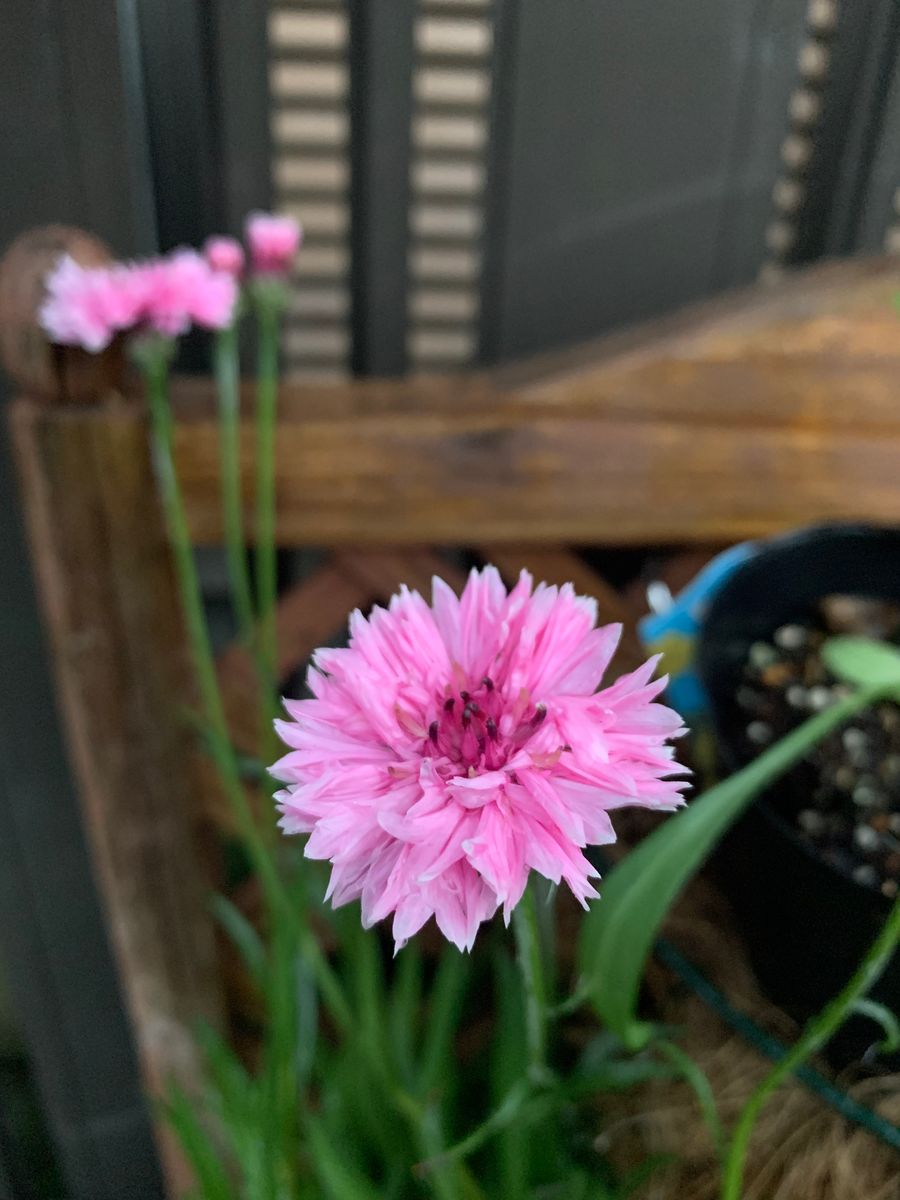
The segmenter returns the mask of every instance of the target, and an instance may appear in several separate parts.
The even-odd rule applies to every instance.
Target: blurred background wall
[[[900,179],[900,6],[893,0],[564,0],[71,0],[6,0],[0,11],[0,142],[4,173],[0,244],[32,225],[58,220],[92,229],[124,257],[200,240],[212,230],[237,232],[247,209],[272,205],[295,213],[307,228],[283,350],[295,372],[329,376],[465,368],[562,346],[820,257],[900,248],[896,195]],[[0,702],[0,955],[11,1001],[0,1016],[0,1084],[18,1104],[33,1078],[45,1127],[22,1146],[23,1122],[0,1118],[0,1197],[60,1193],[86,1200],[156,1197],[160,1186],[129,1040],[69,783],[4,445],[0,513],[3,596],[0,648],[6,683]],[[53,1146],[59,1171],[39,1184],[27,1160]]]

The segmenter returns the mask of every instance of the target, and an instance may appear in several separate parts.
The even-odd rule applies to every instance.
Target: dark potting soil
[[[884,701],[861,713],[818,745],[778,786],[772,797],[780,815],[794,826],[802,839],[815,847],[824,859],[862,885],[893,899],[900,886],[900,705]],[[850,596],[829,596],[812,612],[775,630],[770,641],[752,643],[746,655],[736,701],[744,721],[739,734],[742,756],[748,761],[811,714],[823,710],[850,691],[826,670],[819,652],[826,637],[839,633],[861,634],[900,644],[900,605]]]

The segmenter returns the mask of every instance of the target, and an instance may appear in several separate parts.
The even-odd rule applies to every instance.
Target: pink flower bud
[[[229,237],[217,236],[208,238],[204,246],[204,255],[207,262],[214,271],[222,272],[236,278],[241,275],[244,265],[245,258],[243,248],[238,241]]]
[[[299,223],[292,218],[259,212],[254,212],[247,217],[245,231],[253,271],[258,274],[287,274],[301,243],[302,233]]]

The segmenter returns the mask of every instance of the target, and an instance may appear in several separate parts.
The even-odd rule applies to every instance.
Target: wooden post
[[[97,404],[60,406],[20,399],[13,407],[11,423],[34,562],[44,614],[52,641],[59,691],[89,839],[148,1092],[157,1097],[172,1077],[189,1090],[197,1085],[200,1065],[191,1027],[200,1018],[218,1025],[222,1012],[214,936],[207,908],[208,881],[198,859],[194,755],[183,709],[193,701],[180,614],[152,471],[146,429],[135,402],[113,395]],[[161,1156],[171,1194],[180,1195],[190,1180],[170,1134],[157,1123]]]

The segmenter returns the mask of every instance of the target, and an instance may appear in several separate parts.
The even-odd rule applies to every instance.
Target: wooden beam
[[[891,523],[900,520],[900,407],[895,400],[900,367],[900,328],[891,301],[900,283],[900,266],[886,260],[832,265],[802,273],[779,291],[745,294],[595,345],[493,374],[327,385],[286,383],[280,396],[277,471],[279,539],[282,545],[492,544],[505,542],[618,544],[730,542],[816,521],[852,518]],[[212,384],[201,379],[175,381],[176,455],[193,535],[200,544],[221,542],[217,425]],[[41,415],[34,400],[17,402],[32,420],[78,424],[110,419],[142,425],[141,402],[114,397],[77,411],[56,407]],[[246,499],[252,499],[252,389],[247,388],[243,445]]]
[[[900,328],[891,301],[900,283],[900,266],[880,260],[827,266],[803,273],[780,290],[748,293],[589,347],[501,372],[425,380],[357,382],[330,386],[287,384],[281,395],[278,452],[279,536],[284,545],[391,543],[565,543],[729,542],[809,522],[848,518],[885,522],[900,521],[900,408],[895,397],[900,370]],[[211,385],[184,381],[176,386],[177,456],[194,535],[200,543],[219,541],[218,438]],[[248,496],[252,477],[252,430],[248,421],[243,443]]]
[[[194,784],[192,742],[179,712],[190,696],[182,625],[144,430],[130,409],[106,406],[86,420],[54,421],[54,409],[20,404],[12,413],[12,429],[40,597],[54,652],[58,687],[86,830],[132,1022],[146,1090],[157,1098],[173,1078],[189,1091],[198,1088],[203,1069],[192,1032],[199,1018],[217,1025],[222,1011],[214,936],[207,905],[208,884],[196,846],[198,807]],[[181,1195],[191,1177],[162,1118],[156,1129],[171,1195]]]

